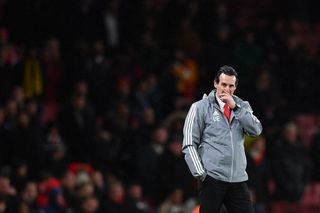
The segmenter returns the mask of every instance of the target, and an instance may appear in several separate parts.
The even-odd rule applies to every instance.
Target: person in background
[[[264,136],[259,136],[253,143],[249,150],[247,154],[247,172],[249,177],[248,185],[250,192],[255,212],[256,213],[263,213],[266,209],[269,199],[268,201],[269,196],[268,185],[270,178],[270,163],[269,159],[266,154],[266,140]]]
[[[275,144],[273,151],[273,155],[271,160],[273,173],[272,172],[275,183],[276,189],[274,196],[274,201],[285,201],[290,203],[295,203],[300,201],[303,195],[306,183],[308,179],[308,169],[307,158],[305,150],[302,143],[299,139],[299,134],[297,126],[294,122],[289,122],[285,125],[282,138]]]
[[[184,206],[183,199],[183,191],[179,188],[175,188],[177,189],[174,189],[164,201],[164,202],[161,203],[158,210],[159,213],[183,213]]]
[[[128,211],[132,213],[147,213],[151,211],[152,211],[152,209],[150,205],[144,196],[142,186],[138,183],[131,183],[128,188],[127,190],[126,203],[125,201]]]

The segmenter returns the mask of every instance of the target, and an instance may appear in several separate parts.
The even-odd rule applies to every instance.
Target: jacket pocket
[[[226,144],[213,144],[212,146],[210,145],[206,146],[203,153],[203,164],[205,168],[206,171],[210,172],[223,179],[225,179],[229,177],[230,173],[231,163],[231,159],[232,157],[228,154],[229,152],[227,151],[228,147]]]

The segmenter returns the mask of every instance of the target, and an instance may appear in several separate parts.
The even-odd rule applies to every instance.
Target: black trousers
[[[253,209],[252,204],[250,198],[248,187],[246,182],[232,183],[225,182],[217,180],[213,178],[208,175],[200,187],[200,213],[220,213],[223,204],[229,213],[253,213]]]

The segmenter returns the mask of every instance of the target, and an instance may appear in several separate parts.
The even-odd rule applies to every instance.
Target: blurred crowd
[[[320,77],[320,26],[317,1],[307,0],[282,1],[270,0],[249,1],[197,0],[23,0],[0,0],[0,213],[100,213],[190,213],[197,204],[198,183],[190,174],[181,152],[183,123],[190,104],[212,90],[214,77],[219,67],[226,64],[233,66],[239,74],[239,86],[236,94],[250,102],[264,128],[263,135],[257,138],[247,138],[245,146],[248,162],[249,185],[256,213],[271,212],[320,212],[320,123],[318,90],[317,84]]]

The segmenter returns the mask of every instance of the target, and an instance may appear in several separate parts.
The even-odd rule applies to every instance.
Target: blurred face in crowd
[[[78,194],[80,197],[93,196],[95,191],[94,186],[92,183],[88,182],[89,183],[86,183],[80,186],[80,188]]]
[[[263,137],[259,137],[253,145],[254,149],[259,151],[262,152],[265,150],[265,138]]]
[[[74,188],[76,184],[76,177],[74,173],[70,171],[67,171],[63,177],[62,182],[63,186],[68,189],[72,191]]]
[[[99,202],[97,198],[93,197],[89,197],[85,199],[82,204],[82,210],[87,213],[92,213],[96,212],[99,206]]]
[[[24,112],[21,112],[19,116],[19,122],[21,126],[25,127],[29,125],[29,121],[30,119],[28,114]]]
[[[228,40],[230,36],[230,32],[228,28],[226,27],[224,27],[218,30],[220,31],[217,32],[217,36],[220,41],[224,41]]]
[[[0,203],[0,213],[4,213],[5,212],[7,208],[6,209],[7,205],[6,207],[6,202],[3,200],[1,200]]]
[[[46,53],[45,54],[49,57],[56,60],[60,58],[60,44],[58,40],[54,38],[50,39],[47,42],[45,50]]]
[[[112,201],[118,203],[118,202],[122,202],[125,195],[125,192],[122,184],[118,182],[114,182],[116,183],[112,183],[109,190],[109,196]]]
[[[23,88],[20,86],[16,86],[18,87],[15,87],[12,93],[13,93],[12,95],[14,100],[19,103],[25,102],[24,101],[25,96],[24,93]]]
[[[96,55],[103,55],[105,53],[105,49],[103,41],[99,40],[97,41],[95,41],[94,44],[93,48]]]
[[[25,188],[23,192],[23,198],[26,202],[30,203],[34,201],[37,197],[38,195],[37,184],[34,182],[31,182],[27,183]]]
[[[284,136],[286,141],[292,144],[296,142],[298,138],[298,130],[296,125],[292,123],[288,124],[287,124],[284,131]]]
[[[172,202],[176,204],[181,204],[183,201],[183,191],[181,189],[177,189],[172,193],[171,198]]]
[[[38,103],[37,105],[36,101],[30,101],[27,105],[27,109],[26,109],[29,114],[32,115],[36,115],[38,111]]]
[[[172,141],[169,145],[169,148],[172,153],[173,154],[177,157],[182,156],[182,142],[178,140],[176,140]]]
[[[151,124],[151,125],[155,123],[155,114],[153,108],[149,107],[150,108],[146,108],[143,113],[144,113],[143,116],[144,122],[147,124]]]
[[[128,190],[128,192],[129,196],[135,200],[137,200],[141,199],[143,194],[142,193],[142,189],[140,185],[138,184],[133,184],[135,185],[131,185]]]
[[[232,76],[227,75],[223,73],[221,73],[221,74],[219,77],[219,82],[214,81],[214,88],[215,86],[217,96],[220,98],[221,95],[225,93],[230,93],[228,94],[233,95],[236,89],[236,76],[232,75]]]
[[[156,130],[155,131],[154,135],[155,139],[154,137],[155,141],[156,141],[161,144],[165,144],[167,142],[168,138],[168,132],[166,128],[159,128]]]
[[[83,81],[79,81],[75,86],[76,93],[81,96],[86,96],[88,93],[88,87],[87,82]]]
[[[9,116],[16,116],[18,111],[17,102],[14,100],[9,100],[8,102],[7,100],[6,107],[6,114]]]
[[[26,163],[21,163],[23,164],[19,165],[16,171],[18,176],[21,177],[26,177],[28,174],[28,167]]]
[[[256,141],[252,144],[252,146],[250,150],[250,154],[252,158],[257,159],[255,158],[260,158],[265,152],[265,138],[261,136],[259,137],[258,137]]]
[[[2,27],[0,29],[0,44],[6,44],[8,42],[9,34],[7,29]]]
[[[96,172],[95,170],[91,176],[91,180],[92,179],[94,185],[99,188],[102,189],[104,186],[104,181],[102,173],[100,171],[96,170]]]
[[[83,96],[76,96],[78,97],[74,97],[73,104],[73,105],[75,108],[75,109],[79,110],[83,110],[85,108],[86,104],[86,98]]]

